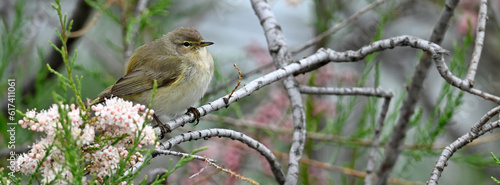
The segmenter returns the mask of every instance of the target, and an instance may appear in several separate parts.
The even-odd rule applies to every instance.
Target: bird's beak
[[[201,47],[209,46],[210,45],[215,44],[212,42],[200,42],[199,45]]]

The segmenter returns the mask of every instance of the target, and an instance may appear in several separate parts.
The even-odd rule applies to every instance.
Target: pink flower
[[[68,171],[68,167],[64,166],[65,156],[57,144],[61,145],[58,140],[55,140],[55,135],[63,133],[63,124],[70,124],[71,128],[70,132],[77,145],[83,149],[84,161],[87,170],[101,180],[114,173],[119,166],[120,159],[127,157],[129,152],[129,148],[138,136],[141,140],[137,143],[138,149],[145,145],[154,145],[156,140],[156,134],[154,130],[151,126],[145,124],[147,119],[150,119],[154,111],[152,110],[146,110],[145,106],[137,104],[114,97],[105,100],[105,104],[94,105],[90,108],[95,112],[96,118],[86,119],[91,121],[85,122],[82,116],[87,114],[74,105],[62,105],[54,104],[47,110],[42,110],[37,113],[35,109],[26,111],[26,116],[18,122],[23,128],[28,128],[31,130],[45,133],[45,137],[42,137],[39,142],[33,144],[32,148],[29,152],[18,157],[16,163],[16,171],[26,174],[32,174],[39,164],[42,177],[41,183],[51,182],[58,176],[70,179],[74,176]],[[143,155],[137,152],[130,157],[128,164],[133,165],[144,160]],[[48,152],[47,149],[49,145],[57,145]],[[56,184],[63,184],[68,183],[64,180],[60,180]],[[108,138],[122,138],[121,140],[115,141]],[[60,112],[65,112],[67,115],[60,116]],[[63,119],[60,118],[69,118],[69,120]],[[141,131],[140,136],[137,131]]]

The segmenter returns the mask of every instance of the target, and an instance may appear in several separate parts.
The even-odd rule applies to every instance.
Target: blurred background
[[[237,71],[232,64],[237,65],[245,75],[242,85],[273,70],[272,59],[269,54],[264,32],[248,0],[171,1],[150,0],[139,16],[135,13],[138,1],[74,0],[62,2],[63,9],[74,22],[72,31],[83,30],[81,35],[70,39],[68,48],[75,56],[75,74],[82,76],[81,90],[83,98],[93,98],[123,75],[128,56],[127,52],[156,39],[177,27],[188,26],[198,29],[205,40],[216,43],[208,48],[216,63],[216,72],[202,104],[216,99],[230,92],[236,84]],[[2,106],[0,140],[8,141],[6,108],[8,79],[16,79],[15,108],[23,112],[27,109],[47,109],[54,101],[54,93],[61,95],[69,102],[74,101],[74,95],[70,90],[62,88],[61,82],[47,70],[46,64],[64,74],[65,69],[60,56],[47,42],[59,43],[55,30],[61,27],[51,0],[0,0],[0,13],[2,20],[0,27],[0,94]],[[376,98],[305,95],[308,132],[311,136],[306,143],[304,158],[311,160],[302,163],[300,184],[362,184],[363,180],[348,170],[364,171],[373,129],[381,104]],[[392,174],[395,184],[425,184],[443,147],[469,131],[471,126],[496,104],[447,86],[433,65],[419,98],[419,103],[405,142],[405,149]],[[444,0],[409,0],[399,1],[387,0],[385,3],[364,14],[341,30],[309,48],[292,56],[295,61],[315,52],[318,48],[327,47],[338,51],[355,50],[373,41],[403,35],[410,35],[428,39],[444,4]],[[228,128],[248,134],[273,150],[286,167],[292,127],[288,98],[280,83],[275,83],[228,107],[203,118],[198,126],[189,125],[172,132],[170,136],[189,131],[207,128]],[[383,131],[382,142],[386,141],[398,116],[398,111],[406,92],[405,85],[410,79],[422,53],[412,48],[398,48],[374,54],[356,63],[331,63],[313,72],[297,76],[301,83],[307,85],[338,87],[378,86],[395,93]],[[373,1],[365,0],[271,0],[270,4],[292,50],[354,14]],[[498,154],[499,132],[495,131],[480,138],[478,142],[462,149],[452,157],[440,180],[440,184],[495,184],[489,176],[500,177],[500,166],[495,164],[489,153]],[[210,148],[200,154],[217,160],[224,167],[264,184],[276,183],[264,158],[241,143],[225,139],[216,138],[207,140],[181,144],[176,150],[186,152],[205,146]],[[454,73],[462,74],[467,68],[471,57],[479,0],[463,0],[456,10],[442,46],[451,52],[447,60]],[[500,0],[490,0],[488,4],[488,20],[486,24],[486,37],[476,80],[476,88],[495,95],[500,95],[499,65],[500,59]],[[205,166],[204,162],[193,161],[169,177],[168,184],[246,184],[241,181],[210,167],[194,178],[187,178]],[[35,133],[18,128],[16,132],[16,151],[23,152],[40,136]],[[154,158],[154,165],[149,165],[144,174],[154,169],[166,167],[170,158],[178,161],[178,157],[167,157]],[[384,151],[381,146],[377,160],[378,164],[383,158]],[[0,142],[2,152],[8,151],[6,142]],[[7,160],[0,160],[0,166],[7,166]],[[137,24],[137,33],[132,29]]]

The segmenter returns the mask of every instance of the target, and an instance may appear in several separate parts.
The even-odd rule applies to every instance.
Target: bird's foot
[[[192,123],[196,121],[195,126],[199,123],[199,118],[201,117],[201,113],[195,108],[193,107],[189,107],[186,113],[187,114],[192,113],[194,116],[195,118],[196,119],[191,122]]]
[[[156,121],[158,127],[160,127],[161,132],[160,139],[163,139],[166,133],[172,132],[171,131],[171,130],[167,125],[163,124],[161,120],[155,115],[157,114],[153,114],[153,120]]]

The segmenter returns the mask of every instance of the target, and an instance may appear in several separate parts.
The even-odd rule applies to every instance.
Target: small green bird
[[[191,106],[202,98],[207,89],[213,75],[214,69],[214,65],[213,58],[205,47],[213,44],[213,42],[206,42],[195,28],[181,27],[170,32],[158,39],[150,43],[139,47],[130,58],[124,76],[118,80],[115,84],[107,88],[102,92],[98,96],[100,102],[104,101],[104,98],[115,96],[137,103],[145,105],[149,105],[152,95],[154,80],[156,80],[158,85],[157,91],[154,98],[152,108],[155,112],[155,119],[161,126],[161,122],[156,115],[162,115],[175,116],[184,113],[188,110],[193,113],[198,121],[200,114],[196,109]]]

